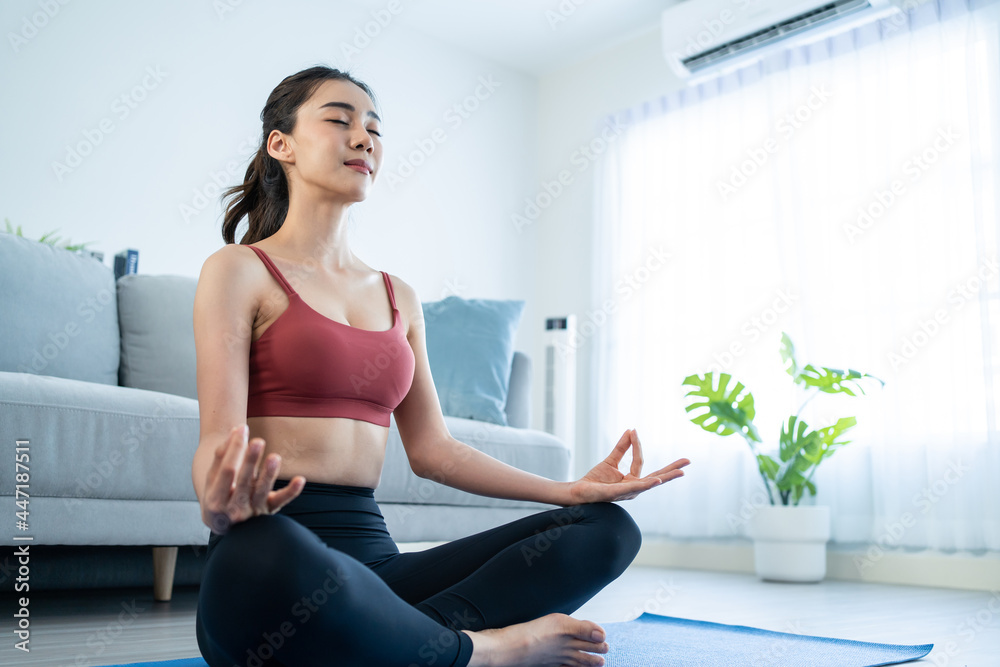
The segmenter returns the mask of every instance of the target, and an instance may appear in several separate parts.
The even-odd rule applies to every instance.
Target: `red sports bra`
[[[250,245],[288,295],[289,306],[250,347],[247,416],[347,417],[389,427],[391,413],[403,399],[411,386],[415,365],[414,355],[403,330],[389,276],[382,270],[393,312],[393,325],[389,330],[375,331],[361,329],[326,318],[304,303],[264,251]]]

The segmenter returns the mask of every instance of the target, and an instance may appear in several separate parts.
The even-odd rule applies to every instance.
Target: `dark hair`
[[[295,125],[298,110],[322,82],[328,80],[349,81],[362,89],[377,106],[373,92],[367,85],[345,72],[327,66],[317,65],[286,77],[271,92],[260,115],[262,123],[262,139],[257,152],[247,169],[243,184],[227,188],[222,195],[222,199],[233,197],[226,207],[221,233],[226,243],[234,243],[237,228],[245,215],[248,219],[248,228],[239,243],[249,244],[271,236],[281,227],[287,214],[289,202],[288,182],[280,163],[267,152],[267,139],[274,129],[290,134]]]

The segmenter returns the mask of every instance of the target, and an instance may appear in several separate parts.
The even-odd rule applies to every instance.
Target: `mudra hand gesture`
[[[684,475],[682,468],[690,463],[689,459],[682,458],[644,477],[639,478],[643,462],[641,446],[637,433],[633,428],[626,431],[606,459],[597,465],[582,478],[570,485],[570,495],[575,504],[594,502],[625,500],[634,498],[641,493],[662,483],[675,479]],[[624,454],[631,446],[633,450],[630,473],[623,475],[617,468]]]

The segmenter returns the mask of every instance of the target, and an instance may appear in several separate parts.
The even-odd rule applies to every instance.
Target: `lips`
[[[372,166],[364,160],[360,159],[353,159],[355,160],[350,160],[344,163],[345,165],[354,169],[357,171],[368,174],[372,174]]]

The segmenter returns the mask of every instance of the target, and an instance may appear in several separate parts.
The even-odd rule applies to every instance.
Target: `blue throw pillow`
[[[507,425],[505,410],[514,350],[514,337],[526,302],[522,300],[463,299],[456,296],[449,296],[439,302],[422,303],[430,368],[444,415]]]

